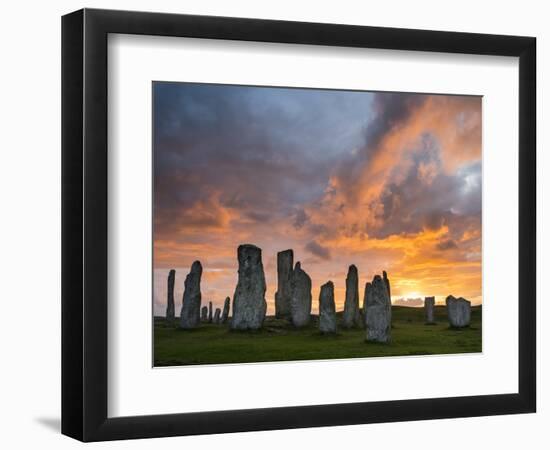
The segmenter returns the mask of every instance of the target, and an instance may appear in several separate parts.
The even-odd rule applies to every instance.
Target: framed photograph
[[[93,441],[521,413],[536,411],[536,104],[536,39],[524,37],[262,20],[84,9],[62,17],[62,206],[62,433],[83,441]]]

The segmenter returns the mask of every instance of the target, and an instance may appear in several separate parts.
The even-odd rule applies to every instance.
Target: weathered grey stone
[[[330,281],[321,286],[319,301],[319,331],[324,334],[331,333],[336,333],[337,329],[334,295],[334,284]]]
[[[261,249],[253,245],[246,244],[238,246],[238,281],[233,298],[233,311],[231,323],[231,329],[245,330],[249,329],[254,330],[261,328],[265,317],[267,305],[265,298],[266,285],[261,253]]]
[[[277,318],[291,318],[291,281],[293,269],[293,249],[288,249],[277,253],[277,291],[275,294],[275,313]]]
[[[290,304],[291,320],[292,324],[296,327],[302,327],[308,325],[310,321],[312,302],[311,285],[311,279],[307,273],[301,268],[300,262],[297,262],[292,273],[291,282],[291,300]]]
[[[212,301],[209,301],[208,310],[208,321],[210,324],[213,320],[213,308]]]
[[[208,308],[207,306],[203,306],[201,309],[201,322],[207,322],[208,320]]]
[[[366,302],[368,294],[369,289],[370,291],[371,283],[369,282],[368,281],[365,285],[363,300],[363,303],[361,311],[362,317],[362,322],[363,328],[367,329],[366,328]]]
[[[366,337],[367,341],[387,343],[391,342],[391,303],[389,295],[388,284],[377,274],[373,279],[372,283],[367,283],[365,290],[366,330],[367,328]]]
[[[383,279],[386,286],[387,287],[388,295],[391,302],[391,293],[390,282],[387,276],[387,275],[386,271],[383,271]]]
[[[221,309],[216,307],[213,319],[213,323],[215,324],[219,324],[220,323]]]
[[[457,299],[450,294],[446,299],[446,303],[448,319],[451,327],[457,328],[461,328],[466,327],[470,325],[471,313],[471,302],[461,297]]]
[[[166,318],[166,322],[173,323],[175,319],[175,312],[174,293],[175,277],[176,271],[172,269],[169,273],[167,281],[167,299]]]
[[[184,329],[191,329],[197,327],[200,322],[201,296],[200,284],[202,273],[202,266],[199,261],[195,261],[192,265],[189,273],[186,277],[184,285],[184,291],[181,311],[180,316],[180,327]]]
[[[434,314],[435,302],[435,298],[436,297],[433,296],[429,297],[425,297],[424,304],[425,319],[427,324],[434,324],[435,322]]]
[[[223,310],[221,317],[221,322],[222,324],[227,322],[229,316],[230,306],[230,298],[228,297],[225,298]]]
[[[358,273],[356,265],[350,265],[348,271],[346,282],[346,292],[343,316],[343,327],[348,328],[361,325],[361,318],[359,306],[358,281]]]

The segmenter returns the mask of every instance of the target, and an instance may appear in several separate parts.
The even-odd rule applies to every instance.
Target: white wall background
[[[0,23],[2,62],[0,72],[0,140],[1,156],[0,173],[2,216],[0,223],[0,259],[2,314],[0,329],[2,368],[0,372],[0,444],[5,448],[73,448],[83,445],[59,434],[60,408],[60,15],[82,7],[149,10],[170,12],[283,19],[537,36],[538,40],[539,258],[539,332],[539,412],[534,415],[511,416],[356,426],[133,441],[95,444],[93,448],[182,448],[275,448],[313,445],[319,449],[329,449],[343,444],[361,447],[462,449],[466,446],[473,448],[547,448],[550,440],[547,429],[550,418],[550,389],[544,381],[550,379],[549,328],[543,326],[550,317],[550,310],[542,300],[550,288],[548,278],[542,281],[550,256],[549,238],[540,233],[549,222],[548,208],[543,208],[543,200],[549,196],[550,183],[542,180],[542,175],[550,173],[550,157],[542,151],[545,142],[550,142],[550,132],[545,125],[544,105],[549,105],[550,31],[544,2],[534,0],[486,2],[463,0],[459,3],[435,1],[352,2],[286,1],[208,0],[180,2],[163,0],[121,0],[101,1],[89,0],[85,2],[66,1],[48,2],[10,2],[3,5]]]

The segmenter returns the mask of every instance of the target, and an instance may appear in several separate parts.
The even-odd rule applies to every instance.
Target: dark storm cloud
[[[157,231],[180,226],[183,212],[202,204],[213,209],[229,208],[237,211],[249,220],[263,222],[275,217],[286,217],[298,227],[305,223],[305,218],[295,213],[301,205],[312,201],[321,195],[326,185],[332,163],[361,144],[363,127],[367,117],[372,94],[334,91],[302,90],[195,84],[154,83],[154,126],[155,218]],[[216,222],[216,213],[203,219]]]
[[[370,115],[363,131],[363,140],[356,154],[340,160],[336,174],[340,182],[340,187],[352,202],[356,200],[355,196],[356,192],[355,186],[363,175],[365,167],[380,149],[380,145],[384,137],[394,132],[407,123],[411,116],[420,106],[426,102],[429,96],[425,95],[401,93],[374,93]]]
[[[446,250],[455,249],[458,247],[457,244],[454,240],[450,239],[447,239],[440,241],[436,246],[438,250]]]
[[[324,260],[328,260],[331,259],[331,254],[329,249],[325,247],[324,247],[314,240],[307,243],[304,248],[306,250],[315,256],[316,256]]]
[[[407,122],[413,112],[427,100],[428,96],[416,94],[398,93],[379,93],[374,96],[373,106],[374,114],[374,118],[368,125],[366,133],[366,149],[372,152],[378,147],[382,139],[388,134],[394,131]]]
[[[295,213],[293,225],[296,229],[300,229],[307,223],[309,219],[304,209],[300,209]]]
[[[378,201],[382,208],[378,215],[378,225],[368,230],[369,236],[377,238],[383,238],[393,235],[418,233],[424,229],[436,230],[445,225],[449,227],[450,238],[438,245],[439,250],[451,249],[456,243],[452,240],[460,238],[465,230],[473,226],[479,228],[481,217],[481,162],[466,165],[450,175],[443,172],[440,157],[440,152],[437,141],[431,135],[425,135],[420,148],[412,154],[410,167],[398,181],[392,181],[386,184]]]
[[[268,222],[272,219],[272,215],[268,213],[252,211],[246,211],[245,216],[255,222],[263,223],[267,223]]]

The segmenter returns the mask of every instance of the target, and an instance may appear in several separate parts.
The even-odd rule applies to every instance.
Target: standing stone
[[[358,282],[358,273],[356,265],[350,265],[348,271],[346,282],[346,292],[343,317],[343,327],[348,328],[361,325],[361,319],[359,307]]]
[[[391,293],[390,282],[387,276],[387,275],[386,271],[383,271],[383,279],[385,284],[387,288],[389,298],[391,303]]]
[[[197,327],[200,321],[201,298],[200,283],[202,272],[202,266],[199,261],[195,261],[192,265],[189,273],[186,277],[184,285],[185,286],[184,290],[181,313],[180,314],[180,327],[184,329],[191,329]]]
[[[251,244],[247,244],[238,246],[238,281],[233,298],[233,311],[231,323],[231,329],[246,330],[256,330],[262,327],[266,312],[267,306],[265,298],[266,285],[261,253],[261,249]]]
[[[176,271],[172,269],[169,273],[167,281],[167,300],[166,317],[166,321],[170,324],[174,322],[175,318],[175,310],[174,295],[175,275]]]
[[[337,329],[334,295],[334,284],[330,281],[321,286],[319,301],[319,331],[324,334],[329,333],[336,333]]]
[[[211,301],[209,301],[208,312],[208,321],[210,324],[213,320],[213,306]]]
[[[219,324],[220,322],[221,310],[220,308],[216,308],[214,315],[213,321],[215,324]]]
[[[291,314],[291,281],[293,269],[293,249],[281,251],[277,255],[277,274],[278,278],[277,291],[275,294],[275,313],[277,318],[290,318]]]
[[[201,322],[207,322],[208,320],[208,308],[207,306],[203,306],[201,309]]]
[[[435,302],[435,298],[436,297],[433,296],[429,297],[425,297],[424,304],[424,308],[426,324],[433,324],[435,323],[434,314]]]
[[[366,306],[366,302],[371,285],[372,284],[368,281],[365,285],[364,293],[362,311],[361,309],[362,315],[362,322],[363,328],[367,329],[366,328],[366,312],[367,308]]]
[[[227,322],[229,316],[230,306],[230,298],[228,297],[225,298],[223,310],[221,317],[221,322],[222,324]]]
[[[466,327],[470,325],[471,313],[471,302],[461,297],[457,299],[450,294],[446,299],[446,303],[448,319],[451,327],[457,328],[461,328]]]
[[[305,271],[301,269],[300,262],[297,262],[292,273],[291,284],[291,299],[290,303],[291,321],[295,327],[303,327],[308,325],[310,321],[312,303],[311,286],[312,286],[311,279]]]
[[[367,341],[387,343],[391,342],[391,303],[389,295],[388,284],[377,274],[373,279],[372,283],[367,283],[365,291],[366,327],[367,331],[366,336]]]

